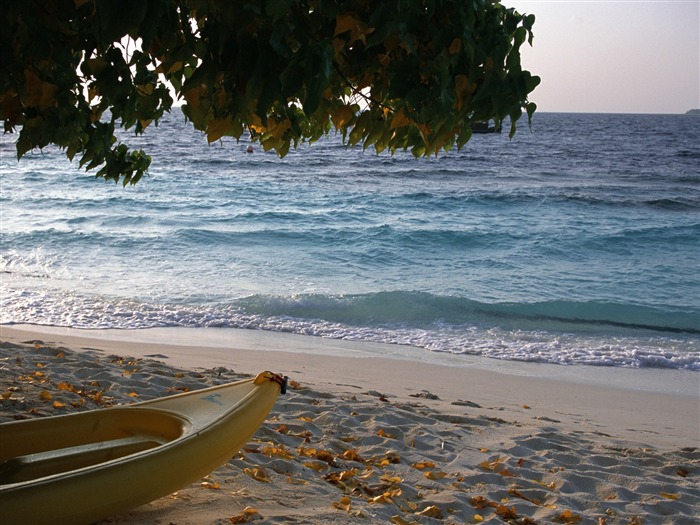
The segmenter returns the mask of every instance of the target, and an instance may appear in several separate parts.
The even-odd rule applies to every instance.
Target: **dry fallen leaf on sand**
[[[440,508],[434,505],[427,507],[421,511],[415,513],[418,515],[438,519],[442,519],[442,512]]]
[[[552,521],[569,525],[570,524],[576,524],[582,522],[582,518],[580,515],[576,514],[569,510],[565,510],[560,514],[551,519]]]
[[[235,524],[240,524],[249,523],[250,521],[263,518],[258,511],[258,510],[252,507],[246,507],[241,513],[233,517],[229,518],[230,523]]]
[[[271,481],[267,474],[265,470],[261,468],[245,468],[244,473],[257,481],[267,483],[271,482]]]
[[[351,498],[350,498],[346,496],[342,496],[339,501],[332,504],[333,507],[339,510],[350,511],[351,505]]]

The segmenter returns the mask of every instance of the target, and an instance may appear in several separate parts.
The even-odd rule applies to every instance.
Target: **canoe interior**
[[[24,482],[95,465],[147,450],[167,443],[180,437],[189,428],[189,422],[176,414],[152,409],[130,407],[80,413],[57,417],[23,421],[4,425],[0,440],[0,485]]]

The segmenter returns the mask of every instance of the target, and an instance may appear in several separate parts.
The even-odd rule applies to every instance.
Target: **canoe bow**
[[[0,514],[3,523],[46,524],[87,524],[163,497],[205,476],[226,462],[250,439],[267,417],[279,394],[286,391],[287,378],[264,371],[253,378],[135,404],[0,424]]]

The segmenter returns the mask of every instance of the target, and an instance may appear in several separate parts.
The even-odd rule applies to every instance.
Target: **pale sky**
[[[700,108],[700,0],[501,0],[504,5],[535,16],[533,48],[524,43],[522,54],[523,67],[541,77],[542,82],[530,97],[542,112],[662,113],[684,113],[691,108]]]

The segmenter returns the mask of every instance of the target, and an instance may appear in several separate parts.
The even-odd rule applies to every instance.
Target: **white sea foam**
[[[161,305],[141,303],[130,300],[113,301],[73,294],[21,291],[3,289],[0,304],[0,324],[36,324],[87,329],[139,329],[159,327],[183,327],[240,328],[299,334],[331,339],[373,342],[416,347],[436,352],[481,356],[497,359],[532,362],[627,367],[653,367],[700,370],[700,338],[683,334],[661,335],[646,332],[633,335],[621,335],[612,330],[594,334],[510,329],[475,325],[445,326],[443,322],[422,328],[381,325],[365,326],[285,316],[251,314],[238,307],[214,308],[206,306]]]

